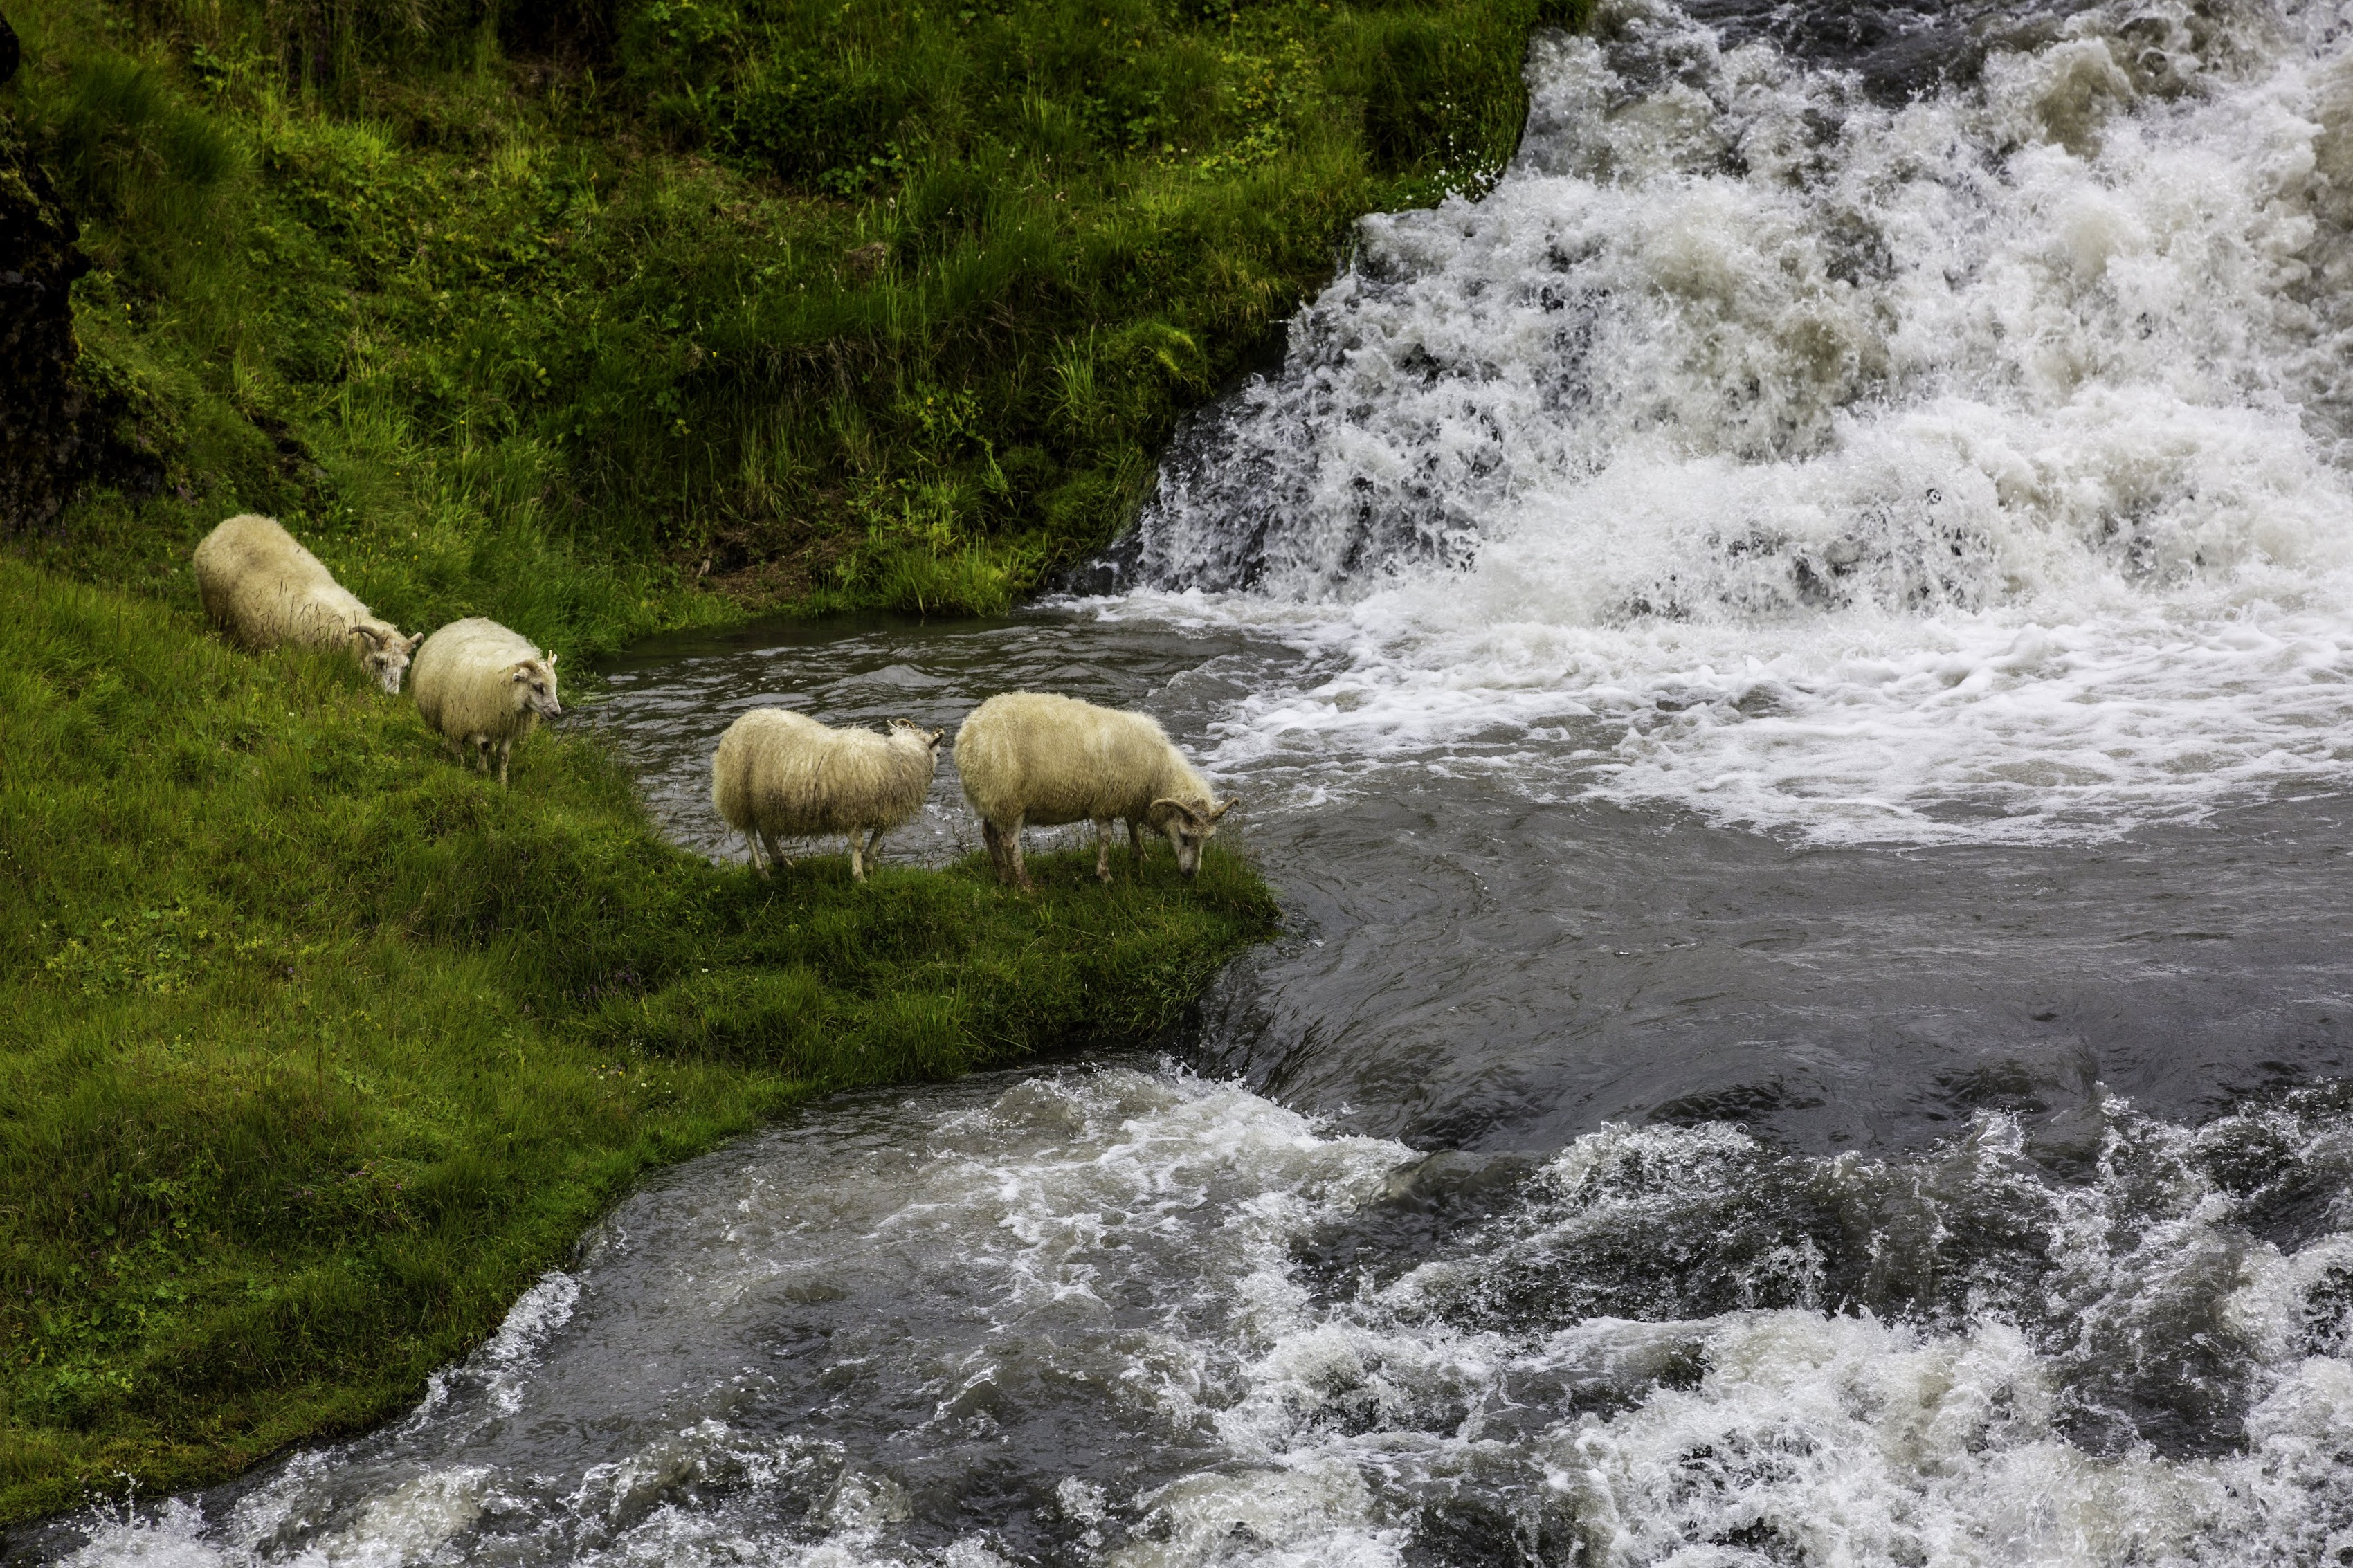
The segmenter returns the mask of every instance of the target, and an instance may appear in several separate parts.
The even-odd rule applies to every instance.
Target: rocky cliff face
[[[18,40],[4,17],[0,19],[0,386],[8,390],[0,399],[0,535],[52,525],[89,462],[86,397],[72,377],[78,353],[69,303],[69,286],[90,264],[76,247],[77,227],[16,126],[7,104],[7,82],[18,65]]]

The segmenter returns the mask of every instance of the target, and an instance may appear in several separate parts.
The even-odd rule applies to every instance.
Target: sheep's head
[[[396,629],[363,624],[353,627],[364,665],[385,695],[397,695],[411,658],[417,646],[425,639],[422,633],[404,638]]]
[[[1231,798],[1212,806],[1198,807],[1167,796],[1151,802],[1152,823],[1166,836],[1176,852],[1180,874],[1189,879],[1198,874],[1204,844],[1215,834],[1219,820],[1239,803]]]
[[[518,689],[518,707],[551,719],[560,716],[555,669],[558,655],[547,654],[542,658],[522,660],[511,667],[510,674]]]
[[[913,721],[903,718],[895,718],[890,721],[890,733],[893,739],[912,738],[920,742],[925,746],[933,763],[936,766],[938,748],[944,732],[942,729],[926,730]]]

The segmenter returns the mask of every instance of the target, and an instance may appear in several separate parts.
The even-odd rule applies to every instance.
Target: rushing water
[[[1224,976],[1180,1065],[1141,1057],[834,1101],[653,1183],[403,1421],[206,1495],[70,1521],[16,1543],[29,1561],[339,1563],[1274,1564],[2353,1563],[2353,5],[1623,3],[1586,37],[1539,40],[1523,153],[1484,200],[1367,221],[1350,268],[1294,321],[1284,367],[1209,411],[1177,443],[1141,528],[1060,603],[997,625],[836,624],[649,648],[611,668],[606,724],[682,840],[728,856],[705,796],[711,743],[749,705],[951,724],[990,691],[1031,686],[1151,709],[1245,801],[1240,829],[1284,892],[1290,931]],[[937,863],[973,847],[946,767],[928,810],[885,854]]]

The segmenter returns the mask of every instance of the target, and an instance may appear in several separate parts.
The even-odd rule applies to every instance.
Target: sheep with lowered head
[[[554,653],[543,653],[517,633],[487,618],[470,618],[448,624],[429,635],[415,661],[413,689],[420,717],[456,752],[470,742],[478,767],[487,772],[487,748],[498,747],[500,784],[506,784],[510,754],[515,742],[529,735],[540,718],[560,716]]]
[[[338,584],[330,571],[272,518],[244,513],[223,521],[197,546],[193,560],[202,602],[208,617],[249,648],[261,649],[286,643],[325,648],[347,648],[357,656],[386,694],[396,695],[422,634],[406,637]]]
[[[1098,878],[1108,882],[1112,822],[1124,820],[1134,860],[1143,859],[1142,828],[1166,835],[1176,851],[1180,873],[1190,879],[1198,870],[1202,847],[1235,801],[1216,802],[1205,781],[1149,715],[1107,709],[1060,695],[1017,692],[991,697],[965,721],[953,751],[967,799],[982,821],[985,839],[1001,880],[1032,887],[1022,858],[1022,827],[1092,821],[1096,827]]]
[[[834,729],[790,710],[762,707],[744,713],[724,731],[713,758],[712,802],[722,819],[746,837],[754,868],[768,876],[761,850],[771,864],[784,860],[777,839],[837,832],[846,835],[852,879],[862,882],[882,832],[913,818],[922,807],[934,775],[941,733],[896,718],[885,735],[857,728]]]

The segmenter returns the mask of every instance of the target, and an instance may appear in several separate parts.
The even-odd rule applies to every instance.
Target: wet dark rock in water
[[[1133,530],[1093,555],[1050,574],[1039,586],[1046,594],[1092,596],[1109,596],[1131,591],[1142,582],[1137,571],[1143,542],[1140,535]]]
[[[1989,51],[2044,42],[2069,15],[2090,8],[2091,0],[2051,0],[2021,5],[2016,0],[1831,0],[1795,5],[1781,0],[1694,0],[1681,8],[1694,19],[1712,26],[1726,47],[1760,40],[1769,42],[1790,57],[1853,72],[1871,98],[1897,104],[1927,92],[1976,79]]]
[[[0,386],[7,389],[0,400],[0,535],[51,525],[94,458],[89,434],[90,399],[74,377],[79,350],[73,329],[69,289],[91,264],[78,247],[79,228],[5,106],[0,103]],[[15,34],[0,17],[0,61],[13,66],[18,48]]]

